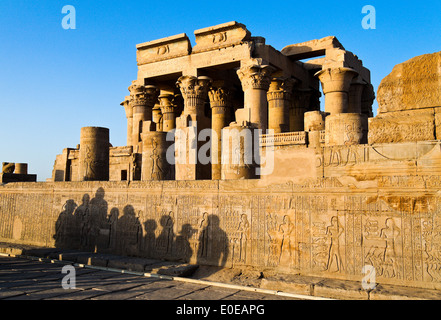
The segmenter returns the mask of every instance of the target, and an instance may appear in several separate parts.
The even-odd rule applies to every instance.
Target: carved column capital
[[[271,81],[271,75],[274,70],[275,69],[268,65],[251,64],[243,67],[238,70],[237,73],[242,84],[243,91],[250,89],[258,89],[268,91]]]
[[[176,83],[180,90],[184,99],[184,114],[197,114],[201,113],[204,104],[207,96],[209,87],[212,81],[210,78],[203,76],[198,77],[192,76],[181,76]]]
[[[205,98],[208,92],[209,86],[211,83],[211,79],[207,77],[203,76],[198,77],[192,76],[181,76],[177,81],[177,86],[179,87],[184,99],[195,97],[200,99],[201,98]]]
[[[159,92],[158,88],[152,85],[147,86],[143,86],[134,84],[128,88],[130,92],[130,97],[129,102],[132,107],[139,106],[144,106],[153,108],[158,98]]]
[[[298,82],[296,79],[290,78],[283,78],[279,77],[277,78],[273,78],[270,83],[269,89],[267,93],[267,97],[268,101],[275,100],[291,100],[292,96],[292,92],[294,85]]]
[[[174,98],[175,98],[173,94],[163,94],[158,97],[160,103],[160,107],[162,114],[169,113],[174,113],[175,109]]]
[[[348,92],[353,78],[358,75],[358,72],[353,69],[344,67],[340,67],[336,68],[331,68],[325,69],[320,71],[315,74],[320,80],[322,84],[323,92],[325,94],[332,92]]]
[[[124,107],[126,115],[126,118],[130,118],[133,117],[133,110],[130,106],[130,97],[125,97],[125,100],[119,104]]]
[[[220,107],[228,107],[232,106],[232,104],[234,89],[230,87],[222,86],[215,87],[213,86],[209,89],[208,94],[211,108]]]

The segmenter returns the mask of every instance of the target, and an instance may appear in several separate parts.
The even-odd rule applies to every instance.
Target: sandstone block
[[[226,23],[211,27],[200,29],[195,31],[196,41],[196,45],[192,51],[194,53],[218,49],[239,44],[243,42],[251,39],[251,33],[246,29],[245,25],[232,21],[233,22]]]
[[[190,41],[185,33],[176,35],[161,39],[140,44],[137,45],[137,59],[138,65],[141,65],[154,62],[168,59],[183,56],[190,54],[191,50],[191,45]]]
[[[383,114],[379,114],[377,117],[369,119],[369,131],[368,138],[369,144],[382,143],[389,143],[410,142],[431,140],[435,140],[435,115],[433,109],[428,109],[424,110],[413,110]]]
[[[388,112],[427,108],[441,106],[441,92],[440,88],[441,82],[441,52],[431,54],[427,54],[413,58],[403,63],[396,65],[390,74],[383,79],[378,89],[377,98],[379,106],[378,110],[379,114]]]

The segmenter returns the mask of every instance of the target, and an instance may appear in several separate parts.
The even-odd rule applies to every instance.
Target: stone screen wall
[[[376,268],[377,282],[439,288],[441,279],[440,239],[441,231],[441,200],[437,192],[441,184],[441,176],[380,177],[363,187],[343,184],[338,178],[312,179],[299,183],[269,184],[258,180],[226,181],[100,182],[16,183],[0,186],[0,235],[2,241],[67,248],[182,261],[193,263],[221,266],[256,266],[264,270],[268,268],[286,272],[335,278],[361,280],[363,265],[372,265]]]

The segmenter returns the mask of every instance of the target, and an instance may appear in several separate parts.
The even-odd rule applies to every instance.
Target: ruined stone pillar
[[[221,176],[222,180],[254,179],[257,178],[256,169],[258,163],[255,158],[259,153],[259,144],[255,142],[256,138],[255,135],[258,130],[252,125],[248,125],[235,123],[231,123],[229,126],[222,129],[223,134],[222,147],[222,165]]]
[[[158,97],[158,98],[160,102],[160,108],[162,115],[162,131],[167,132],[168,132],[176,128],[175,109],[176,106],[173,103],[174,95],[172,94],[163,94]]]
[[[320,80],[325,98],[325,112],[332,114],[348,113],[348,95],[351,83],[353,78],[359,74],[356,71],[350,68],[340,67],[338,68],[330,68],[320,71],[315,74]]]
[[[226,84],[218,82],[208,91],[210,103],[212,111],[212,119],[211,123],[212,135],[211,141],[212,145],[211,149],[212,153],[212,180],[221,180],[221,153],[222,129],[228,126],[231,121],[230,111],[233,106],[232,103],[233,88],[228,87],[224,85]]]
[[[144,127],[142,135],[143,148],[142,149],[142,159],[141,180],[145,181],[149,180],[153,180],[157,181],[162,180],[172,180],[174,177],[174,168],[167,160],[166,154],[173,141],[166,141],[167,132],[150,131],[154,127],[150,121],[144,122]]]
[[[325,130],[325,120],[328,115],[327,113],[319,111],[309,111],[304,114],[304,130],[308,132],[308,141],[309,147],[317,148],[321,146],[320,139],[321,132]]]
[[[350,86],[348,99],[349,97],[348,106],[348,113],[362,113],[362,93],[364,88],[366,84],[361,78],[359,75],[358,77],[354,78],[354,79]]]
[[[142,86],[134,84],[128,88],[131,94],[130,99],[130,106],[132,107],[133,111],[132,144],[134,153],[142,153],[142,136],[141,138],[143,122],[146,121],[152,121],[152,110],[157,100],[158,94],[158,89],[154,86]]]
[[[268,107],[268,129],[273,130],[275,134],[279,133],[288,132],[290,131],[290,109],[292,94],[292,88],[295,83],[295,79],[283,78],[273,78],[270,84],[269,89],[267,93]]]
[[[133,108],[131,104],[129,103],[130,101],[130,97],[126,97],[125,99],[120,105],[124,107],[126,115],[127,121],[127,146],[132,146],[133,126]]]
[[[176,180],[191,180],[210,179],[211,175],[211,168],[209,161],[205,163],[201,163],[198,158],[198,153],[200,148],[205,142],[199,141],[198,137],[201,130],[210,127],[210,122],[204,113],[205,103],[208,96],[208,90],[211,83],[211,79],[203,76],[199,77],[191,76],[183,76],[178,79],[177,84],[181,91],[184,102],[184,109],[182,115],[177,119],[176,124],[175,146],[177,155],[176,164]]]
[[[110,145],[109,140],[109,129],[100,127],[83,127],[81,130],[80,142],[79,159],[79,177],[80,181],[109,181],[109,149]]]
[[[347,113],[343,114],[330,115],[326,118],[325,131],[325,145],[329,146],[344,145],[349,146],[367,143],[368,123],[368,117],[359,113]]]
[[[267,91],[268,91],[271,79],[271,75],[274,69],[268,65],[252,64],[241,67],[237,72],[237,73],[241,82],[244,93],[244,108],[250,110],[250,119],[242,119],[250,122],[255,125],[265,133],[268,126],[268,112]]]
[[[290,108],[290,132],[304,131],[304,117],[305,113],[309,110],[312,93],[312,90],[308,89],[294,89],[292,96],[292,100]]]
[[[26,163],[15,163],[15,174],[19,174],[26,175],[28,174],[28,164]]]

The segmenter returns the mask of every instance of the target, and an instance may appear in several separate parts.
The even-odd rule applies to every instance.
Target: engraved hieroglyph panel
[[[437,192],[441,179],[437,176],[426,176],[418,178],[387,177],[381,180],[377,189],[349,189],[335,178],[314,179],[284,187],[269,188],[253,181],[241,181],[236,184],[229,182],[219,189],[219,182],[207,181],[182,181],[123,183],[102,183],[96,182],[8,185],[0,187],[0,237],[11,242],[25,243],[170,260],[217,266],[250,266],[282,272],[321,276],[327,278],[362,280],[362,267],[369,264],[375,267],[378,282],[383,283],[441,288],[441,202]]]

